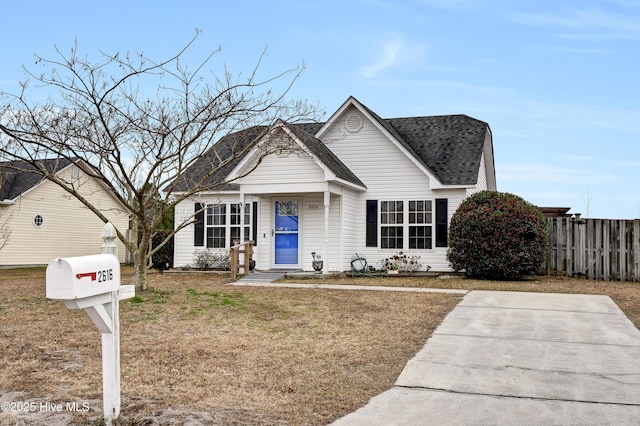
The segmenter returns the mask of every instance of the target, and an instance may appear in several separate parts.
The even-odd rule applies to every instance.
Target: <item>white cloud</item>
[[[370,65],[360,68],[360,73],[363,77],[370,78],[378,77],[385,73],[388,69],[401,66],[405,70],[420,63],[424,55],[425,48],[423,45],[415,43],[407,43],[403,37],[399,36],[395,36],[390,39],[379,43],[375,50],[375,54]]]
[[[370,78],[376,76],[386,69],[394,65],[398,60],[399,55],[404,46],[404,41],[400,38],[395,38],[395,39],[381,43],[378,55],[372,64],[361,69],[361,74],[365,77]]]

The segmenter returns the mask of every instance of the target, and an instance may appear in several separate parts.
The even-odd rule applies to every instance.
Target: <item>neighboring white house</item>
[[[351,259],[357,253],[375,266],[383,259],[400,251],[419,256],[424,269],[429,265],[432,271],[451,271],[446,255],[449,220],[464,198],[480,190],[496,190],[492,138],[489,124],[464,115],[382,119],[351,96],[325,123],[291,124],[281,122],[269,129],[256,127],[224,137],[180,178],[183,191],[234,147],[248,146],[258,138],[257,144],[245,155],[222,167],[215,177],[226,184],[214,192],[204,192],[175,206],[176,224],[195,216],[197,222],[179,231],[174,239],[174,267],[185,266],[193,262],[194,251],[205,248],[214,251],[228,250],[233,240],[255,240],[255,257],[257,270],[283,269],[312,270],[312,251],[322,256],[324,272],[351,271]],[[283,148],[265,156],[266,146]]]
[[[54,183],[35,173],[28,172],[32,168],[21,162],[0,162],[0,227],[3,235],[7,236],[6,241],[0,241],[0,267],[15,266],[45,265],[55,258],[86,255],[99,253],[103,242],[101,235],[104,224],[98,217],[75,198]],[[129,217],[125,210],[112,194],[96,179],[85,175],[78,167],[68,160],[62,159],[56,160],[51,159],[41,161],[48,170],[55,170],[60,177],[69,182],[75,182],[80,193],[103,212],[118,229],[125,232],[129,227]],[[124,262],[125,257],[124,245],[118,241],[120,262]]]

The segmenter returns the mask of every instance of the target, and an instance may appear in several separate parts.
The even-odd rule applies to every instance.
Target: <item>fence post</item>
[[[574,272],[578,272],[582,276],[586,274],[585,266],[586,264],[585,255],[586,257],[585,238],[585,222],[579,219],[578,217],[573,228],[573,231],[576,235],[576,239],[575,268]]]
[[[633,267],[633,277],[634,281],[640,281],[640,219],[635,219],[633,222],[633,236],[631,237],[633,242],[632,245],[632,260],[631,264]]]
[[[617,252],[618,262],[618,281],[627,281],[626,272],[626,220],[620,220],[618,224],[618,248]]]
[[[239,258],[238,248],[234,244],[230,249],[230,263],[231,275],[231,279],[235,281],[237,277],[237,272],[238,268]]]
[[[108,221],[104,226],[101,233],[101,238],[103,239],[103,243],[101,247],[101,253],[106,254],[112,254],[118,257],[118,247],[115,241],[117,237],[116,231],[114,226]]]

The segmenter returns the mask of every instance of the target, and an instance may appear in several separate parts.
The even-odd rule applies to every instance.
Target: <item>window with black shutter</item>
[[[194,247],[200,247],[204,246],[204,239],[205,221],[204,204],[199,203],[195,203],[195,213],[194,220],[195,218],[194,229]]]
[[[436,199],[436,247],[447,247],[448,243],[448,199]]]
[[[254,246],[258,246],[258,230],[257,226],[258,218],[258,203],[253,201],[252,206],[252,223],[251,221],[252,227],[252,232],[254,244]]]
[[[378,200],[366,200],[366,247],[377,247],[378,225],[377,221],[378,213]]]

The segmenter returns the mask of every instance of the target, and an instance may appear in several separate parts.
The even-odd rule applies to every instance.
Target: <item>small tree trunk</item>
[[[134,269],[134,284],[137,291],[145,291],[147,288],[146,277],[147,279],[147,271],[146,264],[144,260],[141,262],[135,262]]]
[[[142,242],[139,247],[134,256],[134,283],[136,290],[141,291],[145,291],[147,288],[146,277],[147,279],[147,246]]]

